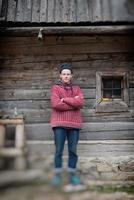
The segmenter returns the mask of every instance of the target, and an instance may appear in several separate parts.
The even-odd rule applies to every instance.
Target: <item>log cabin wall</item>
[[[103,140],[108,139],[123,140],[134,139],[134,49],[134,43],[133,34],[131,34],[131,24],[134,30],[134,1],[130,0],[60,0],[27,0],[23,1],[19,0],[0,0],[0,111],[5,114],[12,115],[16,106],[19,113],[23,113],[25,117],[28,139],[50,139],[50,133],[51,131],[49,122],[50,114],[50,90],[51,86],[58,78],[58,71],[59,65],[63,62],[71,62],[75,71],[74,77],[76,81],[81,87],[85,96],[85,104],[82,110],[82,114],[84,122],[84,129],[82,130],[81,139],[94,139]],[[113,74],[123,77],[125,89],[124,90],[125,106],[121,103],[119,106],[115,104],[108,106],[96,107],[97,100],[100,96],[101,90],[100,86],[101,75],[109,74]],[[37,37],[40,25],[44,28],[44,36],[42,41],[38,41]],[[29,29],[27,33],[23,32],[22,28]],[[76,31],[72,32],[72,26],[75,26]],[[121,31],[120,25],[123,25],[123,31]],[[48,33],[53,31],[53,36]],[[32,31],[36,26],[36,31]]]
[[[85,104],[82,111],[84,122],[120,121],[133,121],[134,105],[134,45],[133,36],[129,35],[89,35],[87,36],[45,36],[44,40],[40,41],[35,37],[0,37],[0,45],[1,43],[0,53],[0,108],[3,112],[13,114],[15,106],[17,107],[19,112],[24,114],[27,123],[49,123],[50,111],[50,87],[58,78],[59,65],[63,62],[71,62],[74,69],[74,78],[81,87],[85,96]],[[114,71],[119,73],[124,72],[128,72],[129,90],[129,110],[126,112],[101,113],[96,112],[94,105],[96,100],[96,72],[105,72]]]

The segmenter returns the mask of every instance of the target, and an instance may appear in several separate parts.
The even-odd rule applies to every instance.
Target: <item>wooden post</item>
[[[4,147],[5,143],[5,134],[6,130],[5,126],[0,124],[0,152],[3,147]],[[4,164],[4,159],[2,158],[0,158],[0,169],[3,168]]]
[[[15,146],[18,150],[19,151],[20,149],[24,149],[26,142],[26,140],[24,128],[24,124],[18,124],[17,126],[16,124],[16,129],[15,138],[16,136],[15,141]],[[23,170],[26,169],[26,162],[25,155],[24,154],[17,156],[15,159],[15,169],[19,170]]]
[[[18,124],[16,125],[15,140],[15,147],[18,148],[23,148],[25,145],[25,140],[26,140],[24,128],[24,124]]]

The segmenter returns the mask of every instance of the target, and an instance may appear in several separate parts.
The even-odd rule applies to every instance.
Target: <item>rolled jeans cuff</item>
[[[67,172],[76,172],[76,168],[72,168],[68,167],[67,170]]]
[[[62,172],[62,168],[55,168],[54,171],[56,173],[61,173]]]

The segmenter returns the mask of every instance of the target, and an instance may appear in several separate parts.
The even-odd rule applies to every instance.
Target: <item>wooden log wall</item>
[[[84,92],[85,98],[85,104],[82,113],[84,122],[122,121],[133,121],[134,111],[134,40],[132,35],[98,35],[80,36],[45,36],[42,42],[35,37],[19,37],[1,36],[0,39],[0,111],[10,114],[14,113],[14,108],[17,107],[19,112],[24,114],[26,118],[26,123],[49,123],[50,113],[50,90],[51,86],[58,78],[58,71],[60,63],[65,62],[72,62],[74,70],[74,75],[76,82],[78,82]],[[120,72],[124,71],[129,73],[129,97],[130,103],[129,112],[101,113],[96,113],[94,107],[96,95],[96,71],[116,71]]]

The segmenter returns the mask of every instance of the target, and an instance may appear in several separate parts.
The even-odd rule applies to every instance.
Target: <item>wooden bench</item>
[[[8,157],[15,158],[14,164],[14,168],[17,170],[22,170],[26,169],[26,155],[27,151],[26,144],[26,137],[24,129],[24,119],[22,118],[14,118],[10,119],[0,119],[0,159],[1,163],[3,162],[2,159]],[[8,125],[14,125],[15,127],[15,146],[13,147],[5,147],[6,133],[6,126]]]

